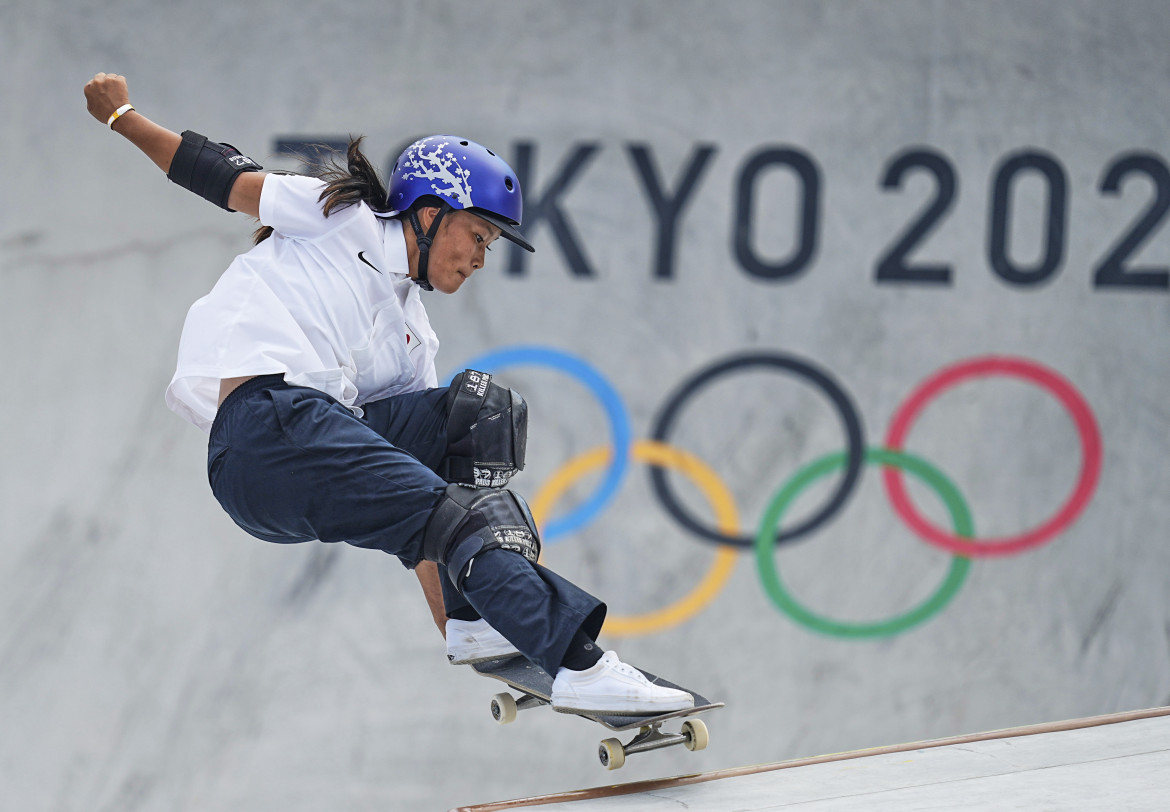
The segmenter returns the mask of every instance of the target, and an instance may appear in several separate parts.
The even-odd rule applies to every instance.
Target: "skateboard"
[[[670,733],[661,731],[663,723],[723,707],[724,703],[711,701],[700,695],[646,672],[641,671],[652,683],[684,691],[694,696],[694,707],[655,715],[625,715],[579,711],[558,711],[588,719],[619,733],[636,729],[638,733],[625,745],[618,738],[607,738],[600,743],[598,753],[601,764],[609,770],[621,769],[628,755],[682,744],[691,751],[703,750],[710,740],[706,725],[699,719],[686,718],[682,723],[680,733]],[[507,692],[498,694],[492,699],[491,712],[497,723],[508,724],[516,719],[518,711],[551,705],[552,676],[521,655],[471,664],[472,668],[481,675],[501,681],[522,695],[518,698]]]

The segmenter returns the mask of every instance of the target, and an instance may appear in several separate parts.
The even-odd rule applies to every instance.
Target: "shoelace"
[[[614,667],[614,670],[625,675],[632,677],[644,683],[649,684],[649,682],[639,670],[628,664],[619,661]]]

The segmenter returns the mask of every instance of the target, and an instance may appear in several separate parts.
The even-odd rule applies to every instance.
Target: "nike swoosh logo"
[[[380,274],[383,273],[368,260],[364,257],[364,252],[359,251],[358,255],[358,259],[376,272]]]

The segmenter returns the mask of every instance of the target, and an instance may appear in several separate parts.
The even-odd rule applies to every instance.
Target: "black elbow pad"
[[[172,161],[168,176],[171,181],[199,195],[210,202],[228,211],[233,211],[227,204],[236,177],[243,172],[262,170],[260,165],[230,145],[211,142],[204,136],[191,131],[183,131],[182,141]]]

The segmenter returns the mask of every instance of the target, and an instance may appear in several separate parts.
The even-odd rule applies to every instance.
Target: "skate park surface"
[[[0,479],[0,805],[28,812],[417,812],[549,797],[619,784],[628,794],[559,800],[559,808],[713,807],[742,791],[741,808],[957,807],[1072,808],[1108,795],[1099,808],[1146,809],[1163,758],[1170,691],[1170,352],[1170,5],[1152,0],[898,0],[543,2],[254,2],[226,5],[14,1],[0,4],[0,51],[24,78],[1,85],[6,194],[0,196],[0,339],[11,389],[0,405],[5,444]],[[597,764],[598,726],[541,710],[499,727],[488,710],[495,683],[449,663],[414,576],[388,556],[343,545],[271,545],[252,539],[225,516],[206,485],[206,436],[164,407],[185,312],[249,244],[255,222],[187,194],[85,110],[81,87],[98,70],[126,74],[135,107],[163,125],[233,144],[271,170],[297,171],[296,154],[358,134],[380,172],[416,136],[451,131],[495,148],[522,176],[531,256],[500,245],[458,294],[424,299],[440,341],[438,376],[487,367],[530,403],[528,466],[513,482],[542,523],[545,563],[610,604],[602,644],[630,662],[727,705],[706,716],[711,746],[637,754],[617,773]],[[984,732],[1066,724],[1073,728],[966,741]],[[1075,721],[1133,713],[1150,716],[1080,728]]]
[[[852,812],[862,810],[910,810],[965,809],[1157,810],[1165,808],[1167,787],[1165,777],[1170,761],[1170,707],[985,733],[659,780],[607,786],[556,795],[462,807],[450,812],[500,812],[511,809],[555,806],[565,812],[639,812],[683,808],[696,812],[803,810],[810,812]]]

